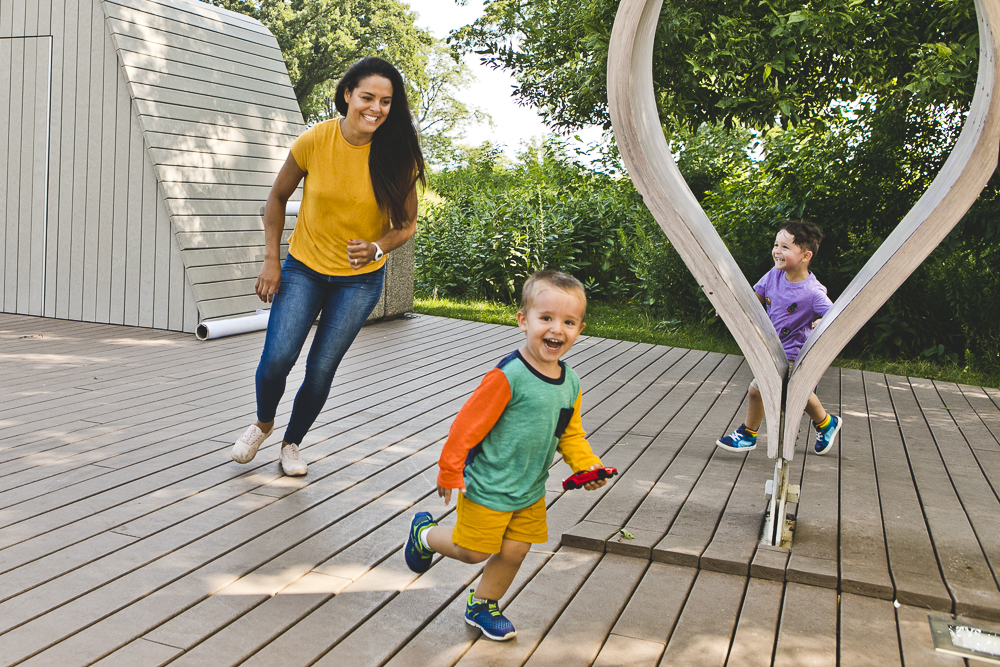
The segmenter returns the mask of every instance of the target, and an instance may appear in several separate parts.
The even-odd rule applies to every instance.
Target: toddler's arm
[[[582,424],[580,413],[582,394],[578,394],[573,409],[573,414],[568,425],[562,435],[558,444],[557,449],[574,472],[591,469],[602,466],[601,460],[594,454],[587,440]]]
[[[439,459],[439,473],[437,481],[438,494],[445,499],[446,504],[450,501],[451,489],[465,490],[463,471],[468,452],[481,442],[496,423],[511,398],[510,386],[503,372],[496,368],[485,375],[481,383],[460,410],[449,431],[449,435]]]

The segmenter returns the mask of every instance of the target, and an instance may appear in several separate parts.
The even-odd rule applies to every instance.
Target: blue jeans
[[[337,367],[381,296],[384,280],[384,266],[377,271],[349,276],[328,276],[312,270],[289,254],[284,262],[279,290],[273,298],[262,355],[256,375],[257,418],[264,423],[274,419],[278,404],[284,392],[287,376],[297,359],[313,322],[320,315],[316,333],[307,358],[304,380],[296,395],[291,415],[283,440],[289,443],[299,444],[325,404]]]

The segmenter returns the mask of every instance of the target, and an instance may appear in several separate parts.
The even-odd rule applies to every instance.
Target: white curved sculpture
[[[616,139],[628,172],[644,201],[733,334],[756,377],[764,403],[768,435],[768,457],[777,458],[781,442],[781,460],[776,467],[770,517],[779,532],[769,541],[765,530],[765,542],[775,544],[784,529],[784,511],[774,507],[775,498],[785,499],[786,460],[792,460],[800,419],[810,394],[836,355],[950,231],[976,199],[996,167],[1000,142],[1000,102],[995,95],[1000,77],[993,26],[1000,25],[1000,0],[975,0],[979,22],[980,56],[977,86],[965,126],[948,160],[929,188],[843,292],[804,345],[787,383],[787,362],[778,336],[744,276],[676,167],[663,133],[653,95],[652,60],[653,41],[662,0],[621,0],[609,46],[608,71],[609,108]]]

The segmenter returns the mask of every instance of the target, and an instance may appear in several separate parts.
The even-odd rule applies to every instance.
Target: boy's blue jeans
[[[308,354],[304,379],[296,395],[288,425],[283,438],[285,442],[299,444],[325,404],[337,367],[381,296],[385,271],[384,266],[373,272],[347,276],[328,276],[312,270],[289,254],[284,262],[279,290],[273,299],[262,356],[256,374],[257,418],[264,423],[274,419],[278,404],[284,392],[287,376],[296,361],[311,327],[317,316],[321,313],[316,333]]]

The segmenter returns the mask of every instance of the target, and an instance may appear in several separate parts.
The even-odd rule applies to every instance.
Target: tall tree
[[[395,64],[408,80],[421,76],[425,61],[423,54],[433,41],[432,35],[414,25],[415,15],[408,6],[398,0],[207,0],[211,4],[247,15],[261,21],[275,36],[282,50],[296,97],[306,119],[311,120],[321,115],[323,101],[313,96],[316,87],[327,81],[339,78],[352,63],[363,57],[373,55],[381,57]]]
[[[664,124],[695,128],[705,121],[763,127],[779,122],[824,121],[836,101],[853,101],[866,95],[885,95],[905,91],[920,95],[927,103],[965,105],[971,97],[974,84],[978,37],[973,0],[817,0],[807,3],[783,0],[663,0],[652,61],[655,93]],[[484,17],[452,34],[458,46],[481,54],[488,65],[509,70],[520,83],[515,95],[539,108],[552,126],[568,129],[588,123],[607,124],[606,75],[608,46],[618,0],[487,0]]]
[[[427,62],[422,75],[418,75],[408,82],[413,88],[413,112],[425,154],[434,162],[448,161],[453,154],[455,141],[464,137],[464,129],[468,124],[485,122],[492,125],[492,118],[483,110],[458,99],[458,92],[474,81],[474,75],[456,52],[441,41],[437,41],[425,50]]]

